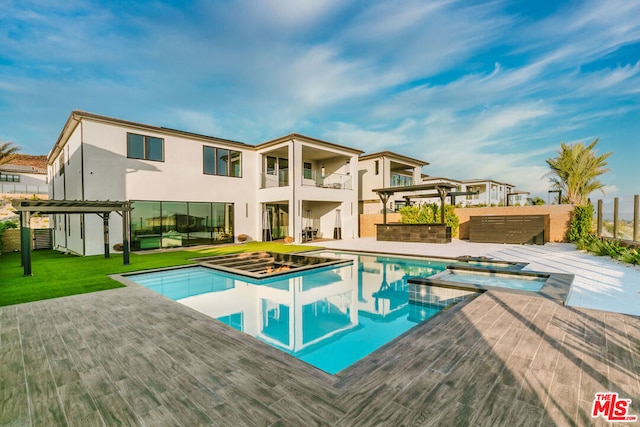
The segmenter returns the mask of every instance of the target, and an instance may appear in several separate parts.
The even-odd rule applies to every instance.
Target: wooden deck
[[[630,413],[640,415],[640,317],[568,308],[551,299],[507,292],[490,291],[437,315],[338,375],[332,377],[190,309],[136,285],[108,291],[0,308],[0,425],[261,425],[338,425],[342,426],[393,425],[606,425],[603,419],[594,420],[589,416],[595,392],[612,391],[632,400]]]

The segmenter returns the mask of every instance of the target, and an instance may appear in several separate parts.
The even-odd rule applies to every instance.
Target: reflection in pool
[[[353,263],[345,266],[324,268],[260,281],[202,267],[192,267],[160,272],[130,275],[127,278],[249,334],[329,373],[336,373],[352,364],[444,308],[448,303],[409,303],[408,277],[427,277],[445,270],[447,263],[425,259],[324,251],[317,253],[327,256],[351,259]]]

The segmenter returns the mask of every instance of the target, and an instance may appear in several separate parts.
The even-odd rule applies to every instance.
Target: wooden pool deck
[[[376,426],[381,425],[610,425],[602,419],[591,419],[591,408],[595,392],[612,391],[632,401],[629,413],[640,416],[640,317],[566,307],[551,299],[508,292],[490,291],[439,314],[336,376],[330,376],[199,313],[136,285],[119,289],[0,308],[0,426],[49,425],[255,425],[259,426],[300,425]]]

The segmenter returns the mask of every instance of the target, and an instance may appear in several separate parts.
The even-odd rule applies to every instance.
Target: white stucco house
[[[49,197],[56,200],[115,200],[132,202],[130,237],[132,250],[186,246],[236,241],[238,235],[245,234],[254,240],[268,240],[290,236],[297,242],[320,237],[357,238],[358,174],[358,157],[362,151],[297,134],[292,134],[254,146],[234,141],[122,120],[74,110],[69,117],[48,157]],[[102,220],[96,215],[53,215],[54,247],[85,255],[100,254],[104,250]],[[113,214],[109,224],[110,242],[122,242],[122,221]]]
[[[462,180],[445,177],[433,177],[421,172],[423,167],[429,166],[428,162],[389,151],[383,151],[370,154],[362,154],[359,159],[359,174],[361,186],[359,194],[359,213],[364,214],[382,213],[383,203],[373,189],[408,186],[412,185],[447,184],[453,186],[452,193],[467,193],[474,192],[478,194],[465,194],[455,195],[447,201],[458,206],[470,207],[479,206],[495,206],[502,205],[521,206],[526,204],[528,192],[522,191],[516,191],[514,185],[489,179],[474,179]],[[387,211],[393,212],[408,204],[405,196],[409,196],[410,203],[440,203],[440,198],[436,195],[430,198],[425,196],[424,191],[416,192],[399,192],[392,195],[387,203]]]
[[[47,173],[46,164],[42,159],[43,156],[17,155],[15,159],[7,163],[0,165],[0,194],[25,194],[46,195],[48,191]]]
[[[423,183],[422,167],[429,165],[428,162],[389,151],[384,151],[361,155],[359,159],[359,175],[361,186],[359,193],[359,213],[364,214],[382,213],[383,205],[378,195],[372,190],[382,188],[418,185]],[[393,211],[398,209],[406,204],[403,193],[395,193],[389,200],[387,209]]]
[[[470,180],[462,180],[462,185],[463,191],[478,192],[478,194],[465,196],[466,198],[460,200],[464,206],[471,207],[480,205],[485,206],[522,206],[526,204],[528,192],[515,190],[515,185],[488,179],[472,179]]]

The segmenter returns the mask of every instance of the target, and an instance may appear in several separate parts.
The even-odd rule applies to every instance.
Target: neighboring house
[[[443,177],[432,177],[420,172],[422,167],[427,166],[428,162],[408,157],[387,151],[360,156],[359,163],[361,188],[360,195],[360,213],[368,214],[375,213],[381,213],[383,208],[382,202],[373,189],[424,184],[438,184],[442,183],[455,186],[452,192],[464,193],[469,192],[477,192],[477,194],[467,194],[455,195],[446,201],[451,204],[464,207],[478,206],[507,205],[507,197],[509,206],[525,205],[528,192],[516,191],[514,185],[491,180],[460,180]],[[391,196],[386,210],[393,212],[407,205],[407,199],[411,204],[434,203],[440,203],[440,199],[433,191],[427,194],[423,191],[397,193]]]
[[[360,156],[358,163],[361,186],[359,193],[359,212],[363,214],[382,213],[383,204],[374,189],[415,185],[423,183],[421,169],[429,164],[425,161],[409,157],[389,151],[384,151]],[[387,208],[393,212],[406,204],[402,193],[397,193],[390,198]]]
[[[37,156],[22,154],[18,155],[8,163],[0,165],[0,193],[46,195],[48,191],[46,156]]]
[[[478,192],[479,194],[469,195],[459,200],[463,206],[471,207],[480,205],[483,206],[522,206],[526,204],[526,196],[530,193],[521,191],[515,191],[515,186],[511,184],[496,181],[487,179],[475,179],[471,180],[462,180],[462,191]]]
[[[75,110],[70,116],[48,157],[49,197],[58,200],[116,200],[132,202],[130,233],[132,250],[233,242],[239,234],[246,234],[253,240],[269,240],[290,236],[298,242],[311,238],[330,237],[353,238],[357,236],[357,163],[361,151],[297,134],[293,134],[254,146],[239,142],[121,120]],[[104,250],[102,219],[96,214],[53,215],[54,246],[84,255],[99,254]],[[113,213],[109,222],[110,243],[122,242],[122,221]]]

